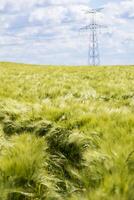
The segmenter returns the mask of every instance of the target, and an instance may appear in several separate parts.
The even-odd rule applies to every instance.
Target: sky
[[[89,31],[80,31],[80,28],[89,24],[90,24],[90,15],[85,11],[95,8],[103,7],[104,8],[101,13],[97,14],[97,20],[99,24],[103,24],[107,27],[98,31],[99,47],[101,62],[102,65],[125,65],[134,64],[134,0],[56,0],[0,0],[0,61],[7,61],[23,63],[62,65],[87,65],[88,58],[89,38]]]

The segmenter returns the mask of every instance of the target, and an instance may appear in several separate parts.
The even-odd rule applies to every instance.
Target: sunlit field
[[[134,66],[93,67],[64,67],[50,66],[46,67],[8,63],[0,63],[0,200],[134,200]]]

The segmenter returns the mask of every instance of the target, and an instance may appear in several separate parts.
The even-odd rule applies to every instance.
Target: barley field
[[[121,66],[87,67],[83,66],[79,67],[38,66],[21,64],[7,63],[0,63],[0,200],[134,200],[134,66]]]

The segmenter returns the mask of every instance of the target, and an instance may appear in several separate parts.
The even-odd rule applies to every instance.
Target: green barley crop
[[[81,199],[86,200],[134,200],[134,66],[95,67],[69,67],[43,66],[45,67],[27,65],[10,63],[0,63],[0,200],[77,200]]]

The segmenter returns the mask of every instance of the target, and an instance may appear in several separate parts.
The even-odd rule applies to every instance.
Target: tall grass
[[[115,200],[134,200],[134,106],[134,67],[117,67],[101,67],[97,68],[91,67],[39,67],[8,63],[0,63],[0,165],[0,200],[58,200],[62,199],[71,200],[81,199],[86,200]]]

